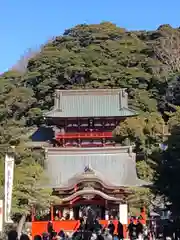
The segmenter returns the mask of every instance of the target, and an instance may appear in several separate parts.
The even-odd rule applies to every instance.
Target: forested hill
[[[131,99],[131,104],[136,108],[143,111],[157,111],[160,101],[167,99],[168,87],[172,90],[172,83],[175,84],[178,77],[178,72],[180,67],[179,48],[177,48],[180,40],[180,29],[174,29],[168,25],[162,25],[155,31],[149,32],[141,31],[137,31],[130,32],[123,28],[120,28],[113,24],[104,22],[106,23],[91,25],[79,25],[71,29],[65,31],[63,36],[57,36],[50,42],[41,48],[40,52],[33,58],[29,59],[25,73],[10,72],[3,75],[1,79],[12,85],[16,84],[24,89],[17,89],[17,91],[29,91],[25,95],[21,94],[22,99],[15,99],[19,102],[24,103],[20,113],[24,110],[26,114],[32,116],[34,112],[32,108],[30,113],[27,112],[30,107],[37,108],[35,112],[36,113],[43,109],[48,109],[52,106],[53,100],[52,96],[55,88],[67,89],[72,88],[119,88],[123,87],[127,88]],[[18,106],[14,110],[18,112]]]
[[[138,110],[141,116],[127,120],[116,132],[120,137],[122,141],[128,137],[130,141],[136,143],[136,151],[145,153],[143,161],[138,162],[139,175],[143,178],[152,180],[153,176],[155,170],[149,165],[148,159],[152,159],[152,154],[162,140],[164,121],[169,125],[177,124],[175,115],[171,116],[166,112],[173,106],[168,104],[180,105],[179,87],[180,71],[180,29],[175,29],[168,25],[162,25],[157,30],[151,31],[129,31],[125,29],[108,22],[99,24],[87,25],[79,25],[71,29],[65,30],[64,35],[56,37],[45,45],[36,53],[29,56],[18,63],[17,69],[10,70],[0,76],[0,119],[1,123],[0,130],[0,142],[2,157],[9,145],[15,145],[17,154],[15,175],[18,180],[15,180],[15,184],[14,199],[16,211],[22,211],[21,203],[17,201],[22,195],[22,190],[19,186],[18,172],[28,168],[33,165],[39,161],[39,157],[32,156],[32,152],[24,151],[25,147],[23,143],[30,128],[43,124],[43,119],[42,115],[43,111],[49,110],[53,104],[53,95],[56,88],[64,89],[79,88],[127,88],[129,95],[131,107]],[[25,175],[29,180],[29,176],[34,176],[33,169],[28,176],[24,171],[22,179],[22,184],[26,184]],[[1,166],[1,176],[3,176],[3,169]]]

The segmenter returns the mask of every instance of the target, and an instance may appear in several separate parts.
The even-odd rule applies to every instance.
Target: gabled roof
[[[96,170],[92,168],[88,165],[89,166],[85,166],[84,171],[80,173],[78,173],[71,177],[68,181],[63,184],[62,185],[61,190],[65,190],[75,187],[73,186],[81,182],[91,181],[95,181],[101,183],[104,187],[108,188],[112,188],[113,189],[117,187],[110,182],[108,180],[103,174]]]
[[[128,108],[128,95],[124,89],[90,89],[88,90],[57,90],[55,96],[54,104],[54,108],[49,112],[44,115],[47,117],[58,117],[66,118],[70,117],[74,118],[79,117],[113,117],[128,116],[132,116],[137,114],[135,111]]]
[[[84,178],[84,181],[91,180],[96,180],[102,183],[110,188],[113,186],[113,188],[122,187],[131,187],[148,185],[148,183],[142,180],[137,177],[136,169],[135,154],[130,151],[128,146],[118,148],[114,147],[105,148],[101,147],[97,148],[85,148],[81,149],[71,148],[50,148],[46,149],[46,160],[45,167],[48,175],[50,179],[50,183],[52,188],[68,188],[76,184]],[[89,165],[92,167],[92,172],[84,172],[84,168]]]

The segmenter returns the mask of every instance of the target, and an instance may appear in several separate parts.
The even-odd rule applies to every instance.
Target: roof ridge
[[[102,88],[104,89],[98,89],[91,88],[87,89],[75,89],[65,90],[57,89],[54,91],[61,92],[92,92],[90,91],[95,92],[116,92],[128,89],[126,88],[116,88],[106,89]]]

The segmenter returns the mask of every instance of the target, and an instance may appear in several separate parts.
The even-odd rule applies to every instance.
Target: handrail
[[[61,134],[63,133],[58,133],[55,138],[57,139],[55,140],[64,139],[87,139],[91,138],[92,139],[107,138],[111,138],[113,137],[112,132],[83,132],[79,133],[69,133]]]

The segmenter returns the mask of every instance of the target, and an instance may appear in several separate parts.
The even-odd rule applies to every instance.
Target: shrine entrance
[[[119,211],[120,199],[108,196],[105,194],[102,196],[100,196],[101,192],[98,195],[94,193],[98,193],[94,189],[91,193],[87,194],[82,194],[72,199],[72,197],[70,202],[64,201],[64,208],[66,205],[67,209],[69,205],[70,215],[73,216],[73,219],[78,220],[83,217],[88,215],[90,211],[94,218],[98,218],[103,220],[107,220],[111,218],[116,219],[119,217]],[[61,206],[63,210],[63,203]]]
[[[74,217],[74,218],[78,220],[80,218],[85,216],[87,217],[89,212],[91,212],[92,216],[96,218],[96,217],[100,219],[104,219],[105,215],[105,206],[89,203],[90,204],[87,203],[83,204],[77,204],[73,207]]]

